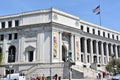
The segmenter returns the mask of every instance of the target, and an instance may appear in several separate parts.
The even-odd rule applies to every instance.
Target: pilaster
[[[62,59],[62,32],[59,32],[59,60],[61,63]]]

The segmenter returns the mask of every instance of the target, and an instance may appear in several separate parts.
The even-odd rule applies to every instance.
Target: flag
[[[94,10],[93,8],[93,13],[96,13],[97,15],[100,14],[100,5],[98,5]]]

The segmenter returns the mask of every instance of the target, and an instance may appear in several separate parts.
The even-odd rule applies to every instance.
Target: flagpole
[[[100,0],[99,1],[100,10],[99,17],[99,21],[100,27],[102,25],[101,22],[101,9]]]

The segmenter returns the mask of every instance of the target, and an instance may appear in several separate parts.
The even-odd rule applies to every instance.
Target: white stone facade
[[[63,72],[64,66],[64,62],[67,62],[67,56],[71,56],[73,61],[77,64],[75,65],[81,66],[86,65],[84,66],[89,67],[92,63],[96,63],[96,62],[100,65],[105,65],[111,58],[111,54],[114,53],[116,58],[120,58],[120,32],[115,31],[101,26],[90,23],[82,20],[77,17],[67,13],[51,8],[52,9],[34,11],[30,12],[26,12],[18,14],[5,16],[1,16],[0,19],[0,46],[1,50],[0,50],[3,55],[3,59],[0,71],[1,74],[6,74],[8,69],[8,66],[11,65],[14,67],[12,68],[14,72],[23,72],[28,75],[38,74],[42,74],[43,73],[49,75],[50,75],[50,66],[54,67],[52,73],[55,74],[57,70],[59,75],[62,76],[66,73]],[[45,65],[46,69],[42,69]]]

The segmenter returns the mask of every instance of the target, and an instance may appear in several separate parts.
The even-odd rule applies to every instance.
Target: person
[[[101,75],[102,74],[98,73],[98,78],[101,79]]]
[[[59,75],[58,80],[61,80],[61,76],[60,77]]]
[[[45,80],[45,77],[43,73],[42,80]]]
[[[56,73],[53,77],[53,80],[57,80],[58,76]]]
[[[97,71],[96,74],[96,78],[99,79],[99,76]]]

